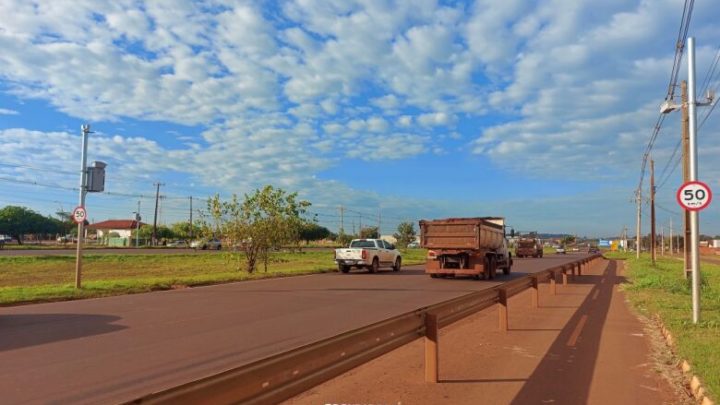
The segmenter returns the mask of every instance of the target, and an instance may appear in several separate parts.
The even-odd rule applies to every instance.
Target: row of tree
[[[0,210],[0,234],[8,235],[22,244],[25,236],[30,234],[45,238],[59,234],[67,234],[74,226],[69,214],[56,218],[42,215],[34,211],[24,207],[16,206],[6,206]]]

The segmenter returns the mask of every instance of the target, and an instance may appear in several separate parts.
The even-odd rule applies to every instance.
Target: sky
[[[156,184],[160,182],[159,224],[189,220],[191,195],[195,219],[210,195],[243,195],[270,183],[312,202],[308,214],[333,231],[380,224],[383,235],[393,233],[400,222],[446,217],[501,216],[516,230],[604,237],[635,233],[636,211],[634,196],[640,180],[642,159],[668,88],[684,0],[632,1],[628,0],[468,1],[318,1],[45,0],[0,0],[0,206],[21,205],[46,215],[72,210],[78,203],[82,123],[91,125],[87,160],[107,162],[105,192],[88,194],[86,206],[91,221],[132,218],[139,205],[144,222],[152,222]],[[680,113],[671,113],[665,119],[652,152],[656,169],[658,229],[678,231],[682,216],[674,194],[682,182],[675,151],[680,135]],[[696,39],[697,93],[720,86],[720,71],[711,70],[720,46],[720,8],[710,0],[697,0],[688,33]],[[698,107],[699,178],[715,189],[720,188],[719,114],[710,107]],[[720,210],[717,201],[700,214],[700,233],[720,235]],[[648,199],[643,200],[643,234],[649,231]],[[687,78],[687,59],[683,60],[679,79]],[[643,187],[647,198],[650,175],[646,172]]]

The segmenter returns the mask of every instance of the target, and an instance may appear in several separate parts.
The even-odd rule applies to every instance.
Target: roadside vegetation
[[[245,270],[237,271],[236,259],[225,253],[174,255],[85,255],[83,267],[83,288],[79,290],[74,289],[75,258],[71,256],[10,256],[0,257],[0,305],[7,305],[97,297],[154,291],[256,279],[329,272],[337,271],[330,251],[306,251],[302,252],[273,252],[269,254],[267,271],[260,270],[250,273]],[[402,250],[404,265],[420,264],[424,262],[426,250],[420,249]]]
[[[696,325],[692,323],[691,282],[684,277],[682,260],[668,257],[657,257],[656,266],[652,266],[650,256],[644,253],[640,259],[636,259],[635,254],[615,253],[606,253],[605,257],[626,260],[627,270],[626,275],[628,279],[625,289],[628,297],[637,310],[647,317],[659,317],[672,334],[676,344],[678,356],[688,361],[693,368],[693,372],[702,379],[711,397],[717,400],[720,393],[720,265],[701,262],[702,283],[701,288],[701,321]]]

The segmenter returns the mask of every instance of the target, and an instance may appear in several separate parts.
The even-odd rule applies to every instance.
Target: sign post
[[[690,243],[691,251],[692,273],[692,293],[693,323],[698,323],[700,316],[700,276],[698,250],[699,239],[698,220],[698,212],[708,206],[712,200],[712,193],[708,185],[702,182],[695,180],[687,182],[680,187],[676,194],[677,201],[681,207],[690,212],[691,218],[691,241],[685,240],[685,244]]]

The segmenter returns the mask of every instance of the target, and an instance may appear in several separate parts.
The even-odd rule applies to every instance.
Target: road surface
[[[522,273],[539,271],[583,257],[579,255],[553,256],[540,259],[518,259],[510,276],[500,276],[494,282],[465,279],[430,279],[419,266],[405,268],[399,273],[385,271],[375,274],[354,271],[348,274],[335,273],[244,282],[212,286],[96,299],[0,308],[0,389],[5,403],[102,403],[126,401],[147,393],[171,387],[349,330],[474,291],[490,288]]]

